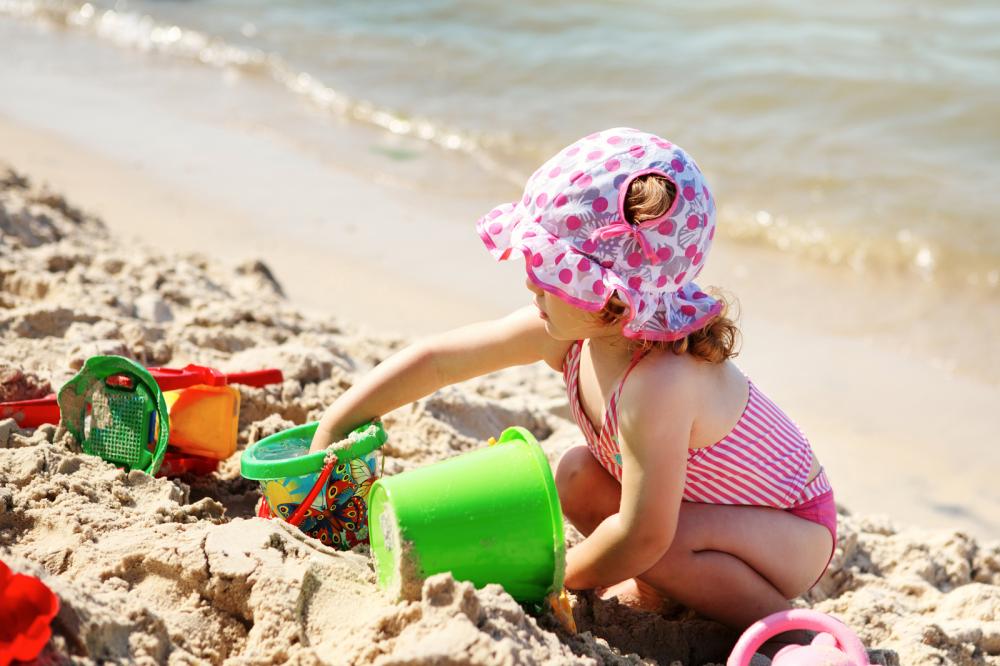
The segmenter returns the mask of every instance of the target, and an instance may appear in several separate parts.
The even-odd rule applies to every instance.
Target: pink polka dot
[[[696,265],[701,263],[704,257],[703,253],[700,252],[695,255],[693,261]]]
[[[611,145],[616,145],[620,143],[621,143],[622,139],[620,136],[616,135],[612,136],[607,139],[607,143]]]
[[[667,277],[662,275],[657,279],[656,284],[657,288],[661,288],[665,285],[667,281]]]
[[[584,175],[583,171],[577,170],[571,173],[569,177],[569,182],[574,185],[578,179]]]
[[[530,196],[531,195],[526,193],[523,198],[522,200],[522,204],[526,206],[529,204],[531,200]]]
[[[563,206],[567,203],[568,199],[565,194],[558,194],[553,203],[557,208]]]
[[[606,289],[605,285],[602,281],[598,280],[594,282],[592,289],[594,293],[599,296],[603,294]]]
[[[693,299],[699,300],[707,297],[707,294],[703,292],[699,291],[695,291],[692,295]]]
[[[607,269],[609,269],[613,267],[614,263],[612,260],[604,260],[600,262],[601,266]]]
[[[714,240],[715,231],[715,227],[712,227],[709,234],[709,240]]]
[[[632,156],[637,159],[641,158],[645,155],[645,151],[643,147],[639,146],[633,146],[629,151]]]
[[[548,196],[545,192],[537,196],[535,202],[537,207],[544,207],[548,200]]]
[[[544,261],[543,257],[539,252],[531,257],[531,265],[536,268],[541,266]]]
[[[562,259],[564,258],[566,253],[564,252],[556,256],[554,263],[557,264],[561,263]]]
[[[557,166],[556,165],[549,173],[549,178],[554,178],[558,176],[561,172],[561,167]]]
[[[680,172],[684,171],[685,165],[681,160],[677,159],[673,159],[671,162],[671,166],[675,172]]]
[[[526,231],[523,235],[524,238],[532,238],[536,236],[536,232],[532,231],[528,230],[530,231]]]
[[[658,228],[659,233],[665,235],[673,233],[674,229],[674,222],[670,220],[666,220],[661,222]]]
[[[695,229],[699,226],[700,222],[700,218],[696,215],[690,215],[687,220],[687,228],[691,230]]]
[[[640,289],[642,285],[642,280],[640,276],[634,276],[629,278],[628,283],[629,287],[636,290]]]
[[[592,182],[592,177],[589,175],[583,175],[577,180],[576,184],[581,188],[586,188],[590,186]]]
[[[598,197],[592,202],[592,206],[593,210],[597,212],[601,212],[605,211],[608,207],[608,201],[602,197]]]
[[[685,247],[685,255],[688,259],[694,257],[698,250],[697,245],[692,244]]]
[[[668,246],[664,246],[657,249],[656,254],[658,258],[662,261],[667,261],[671,259],[673,255],[673,250]]]
[[[580,151],[580,147],[579,146],[575,146],[571,148],[566,152],[566,155],[571,157],[576,155]]]
[[[496,235],[502,232],[503,228],[502,223],[495,222],[489,226],[489,233],[492,235]]]
[[[583,242],[582,247],[583,251],[587,253],[593,253],[596,249],[596,242],[589,238]]]
[[[569,230],[574,231],[581,226],[581,221],[576,215],[571,215],[566,218],[566,225]]]
[[[603,155],[603,151],[596,150],[598,151],[593,151],[587,154],[587,160],[597,160]]]
[[[686,304],[680,307],[680,312],[684,315],[690,317],[694,316],[697,312],[695,307]]]
[[[690,201],[695,198],[695,191],[693,187],[689,186],[685,186],[682,191],[683,196],[686,200]]]
[[[563,269],[559,272],[558,276],[561,282],[565,284],[569,284],[572,279],[572,272],[568,269]]]
[[[642,262],[642,255],[638,252],[633,252],[627,257],[627,261],[628,265],[634,268],[639,266]]]
[[[686,277],[686,272],[683,271],[677,275],[674,280],[675,284],[679,284],[684,281],[685,275]]]
[[[489,214],[489,219],[494,219],[502,214],[502,210],[500,209],[493,209]]]
[[[638,311],[641,312],[645,310],[646,305],[645,301],[640,301],[638,308]]]
[[[620,161],[616,159],[610,159],[605,162],[605,168],[610,172],[616,171],[620,166]]]
[[[584,272],[591,270],[591,264],[590,260],[586,258],[582,258],[577,265],[578,270]]]
[[[706,186],[703,185],[702,188],[703,196],[707,198],[709,198],[710,194]]]

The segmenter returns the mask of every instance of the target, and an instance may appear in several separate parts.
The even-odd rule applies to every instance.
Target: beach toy
[[[47,423],[55,424],[59,422],[60,414],[55,394],[42,398],[0,403],[0,420],[13,417],[20,428],[31,428]]]
[[[354,429],[344,447],[336,449],[337,459],[336,464],[325,463],[326,451],[309,453],[309,447],[319,422],[313,422],[280,432],[260,440],[245,450],[241,457],[241,473],[245,478],[260,481],[263,500],[257,515],[281,518],[300,528],[303,532],[329,546],[343,550],[368,542],[367,497],[380,472],[377,451],[387,439],[380,422],[374,421]]]
[[[369,499],[372,550],[379,586],[404,596],[411,595],[413,585],[436,573],[450,571],[456,579],[470,581],[478,587],[497,582],[519,602],[542,604],[550,594],[561,593],[565,569],[565,549],[562,514],[551,469],[542,449],[527,429],[515,427],[504,430],[495,444],[447,460],[379,480],[373,487]]]
[[[283,375],[280,369],[266,369],[253,371],[224,373],[216,369],[205,366],[190,364],[180,369],[174,369],[162,367],[152,367],[148,368],[162,390],[167,391],[185,388],[197,385],[220,386],[231,384],[237,384],[260,387],[283,382]]]
[[[223,460],[235,452],[237,444],[240,397],[239,390],[231,386],[199,385],[164,393],[164,399],[169,411],[170,435],[169,443],[187,454]]]
[[[98,456],[113,464],[139,470],[151,475],[156,474],[165,453],[169,436],[168,413],[161,391],[148,371],[136,362],[122,356],[95,356],[88,359],[79,373],[62,386],[58,394],[58,402],[65,427],[74,435],[85,453]]]
[[[189,365],[181,369],[175,369],[160,367],[147,368],[162,391],[176,390],[200,384],[215,386],[230,384],[239,384],[259,387],[283,382],[283,373],[277,369],[268,369],[244,372],[226,373],[205,366]],[[57,424],[61,418],[56,394],[54,393],[42,398],[0,403],[0,419],[14,418],[20,428],[32,428],[46,423]]]
[[[7,565],[0,561],[0,665],[5,666],[13,661],[29,661],[38,657],[51,637],[50,623],[59,611],[59,598],[36,577],[23,574],[12,573]]]
[[[805,630],[821,632],[815,637],[810,645],[789,645],[778,651],[771,662],[773,666],[870,666],[867,653],[862,643],[846,625],[826,614],[808,609],[794,609],[775,613],[751,625],[740,638],[727,661],[727,666],[747,666],[757,650],[769,639],[783,632],[794,630]]]
[[[159,477],[174,478],[189,474],[203,476],[213,473],[218,469],[219,463],[218,459],[187,454],[169,445],[162,463],[156,474]]]

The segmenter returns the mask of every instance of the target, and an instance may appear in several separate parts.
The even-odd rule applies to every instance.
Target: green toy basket
[[[76,438],[85,453],[97,456],[112,464],[154,475],[158,470],[165,454],[169,437],[168,411],[159,387],[150,373],[135,361],[121,356],[95,356],[88,359],[81,370],[60,389],[57,399],[63,424]]]
[[[518,427],[505,429],[495,444],[441,462],[382,479],[373,486],[369,499],[371,547],[379,586],[406,598],[420,594],[414,585],[436,573],[451,571],[456,579],[470,581],[478,587],[497,582],[519,602],[538,603],[562,588],[565,571],[565,549],[563,519],[552,472],[544,453],[528,430]]]

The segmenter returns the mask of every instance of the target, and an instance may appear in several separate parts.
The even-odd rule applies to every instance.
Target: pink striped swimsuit
[[[823,469],[807,484],[812,458],[811,448],[804,433],[750,381],[748,402],[738,422],[725,438],[707,447],[689,450],[683,501],[713,504],[766,506],[785,510],[826,526],[836,540],[836,517],[831,485]],[[571,410],[586,439],[588,448],[600,464],[620,483],[622,478],[621,454],[617,438],[617,409],[624,380],[642,357],[638,352],[611,396],[601,433],[595,431],[580,402],[578,382],[582,341],[578,340],[571,345],[562,366]]]

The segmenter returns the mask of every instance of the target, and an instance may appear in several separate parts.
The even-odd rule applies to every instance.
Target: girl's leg
[[[769,614],[790,608],[788,600],[806,592],[825,567],[832,547],[832,537],[826,527],[777,509],[762,507],[714,505],[683,502],[681,507],[676,535],[670,548],[660,561],[639,578],[678,602],[740,630]]]
[[[674,542],[662,559],[630,586],[641,600],[650,600],[643,582],[673,599],[707,616],[739,629],[771,613],[790,608],[787,600],[806,592],[825,566],[832,546],[832,537],[825,527],[777,509],[762,507],[713,505],[682,502]],[[556,481],[565,516],[584,534],[589,534],[605,518],[618,510],[621,486],[596,461],[585,447],[577,447],[566,452],[558,465]]]

